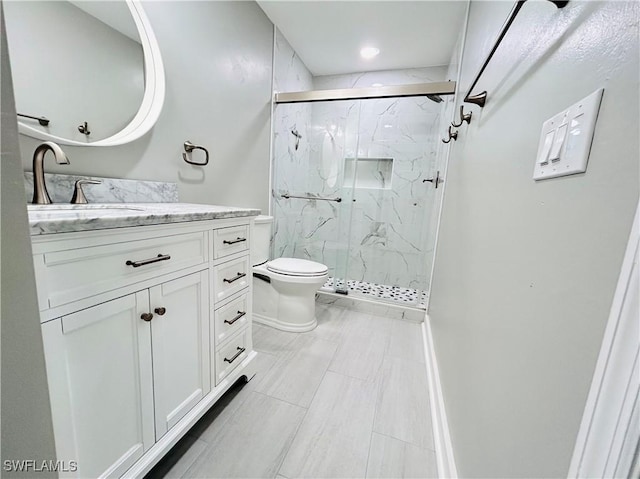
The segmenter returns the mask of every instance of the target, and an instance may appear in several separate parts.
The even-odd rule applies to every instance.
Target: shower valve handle
[[[433,183],[436,189],[438,188],[439,182],[440,184],[443,180],[440,178],[439,171],[437,171],[436,176],[435,178],[424,179],[423,182],[429,182]]]

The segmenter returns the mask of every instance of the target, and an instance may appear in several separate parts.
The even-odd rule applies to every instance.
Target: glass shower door
[[[325,289],[346,294],[350,292],[373,299],[391,301],[410,306],[424,307],[424,293],[429,287],[441,191],[430,180],[443,168],[444,149],[440,147],[438,132],[443,103],[438,104],[424,96],[380,99],[325,101],[277,105],[275,112],[273,211],[275,218],[274,257],[286,256],[313,260],[328,265],[330,278]]]
[[[353,209],[349,221],[347,276],[350,280],[353,292],[371,299],[390,301],[411,306],[419,306],[423,300],[422,292],[427,289],[431,270],[430,256],[433,252],[436,226],[432,219],[437,217],[436,198],[442,190],[436,190],[431,182],[425,181],[436,175],[438,148],[437,130],[442,106],[425,97],[397,98],[360,100],[360,107],[356,148],[354,154],[347,152],[345,163],[345,184],[351,184]]]
[[[348,294],[348,269],[351,241],[351,231],[355,176],[349,171],[356,165],[350,165],[350,158],[354,157],[358,149],[361,101],[334,101],[314,103],[313,114],[314,129],[319,136],[318,147],[318,171],[326,187],[335,189],[336,197],[341,200],[334,203],[334,235],[326,244],[330,253],[329,265],[331,278],[327,285],[332,291],[343,294]]]
[[[353,200],[353,185],[345,184],[345,152],[357,147],[359,102],[341,102],[326,102],[286,104],[277,105],[274,116],[274,173],[272,189],[274,222],[273,257],[290,257],[307,259],[325,264],[329,269],[330,280],[326,283],[326,288],[333,291],[346,292],[346,278],[350,232],[350,219]]]

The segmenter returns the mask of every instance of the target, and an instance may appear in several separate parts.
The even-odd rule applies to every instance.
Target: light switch
[[[549,119],[543,124],[533,176],[537,180],[562,176],[585,172],[587,164],[599,109],[604,89],[599,89],[587,97]]]
[[[554,142],[550,151],[549,155],[549,159],[552,163],[560,160],[562,146],[563,146],[566,135],[567,129],[567,124],[565,123],[559,127],[556,133]]]
[[[538,163],[542,165],[548,164],[550,151],[553,144],[553,140],[555,135],[555,130],[551,130],[546,134],[543,147],[538,157]]]

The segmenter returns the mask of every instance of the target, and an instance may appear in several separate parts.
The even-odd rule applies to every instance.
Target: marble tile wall
[[[297,194],[301,192],[313,192],[313,186],[309,183],[313,178],[307,174],[309,151],[309,133],[311,126],[311,104],[300,104],[280,105],[274,108],[273,117],[273,161],[272,208],[271,213],[275,216],[272,244],[274,256],[311,257],[302,253],[306,246],[295,237],[296,224],[322,215],[314,213],[306,218],[301,216],[301,208],[307,206],[307,202],[302,200],[286,200],[281,198],[281,194],[286,193]],[[312,75],[281,33],[276,28],[274,79],[274,92],[304,91],[313,89]],[[296,137],[293,132],[297,132],[301,137]]]
[[[425,254],[433,246],[426,244],[426,226],[431,215],[435,192],[429,183],[421,182],[435,172],[437,148],[435,130],[438,125],[440,106],[425,98],[404,98],[350,102],[314,104],[313,119],[316,125],[326,125],[331,118],[350,118],[345,112],[349,110],[358,112],[358,121],[344,132],[345,137],[344,158],[384,158],[393,160],[390,182],[386,178],[384,188],[359,188],[345,182],[342,190],[353,189],[352,211],[343,222],[348,226],[343,229],[348,233],[349,243],[340,245],[347,250],[348,262],[347,279],[427,290],[428,277]],[[372,73],[357,76],[351,75],[321,79],[318,83],[324,88],[344,88],[348,86],[369,86],[373,83],[391,84],[391,72],[381,72],[381,79]],[[405,83],[415,79],[420,72],[397,72],[395,83]],[[423,74],[421,81],[439,80],[432,75]],[[311,151],[322,149],[319,140]]]
[[[178,202],[178,191],[176,183],[135,180],[53,174],[44,173],[48,192],[54,203],[69,203],[73,195],[75,182],[80,179],[88,179],[100,181],[100,184],[88,184],[83,186],[83,190],[89,203],[171,203]],[[25,172],[24,176],[27,201],[31,202],[33,194],[33,172]]]
[[[331,276],[418,289],[427,289],[435,234],[429,230],[437,213],[437,190],[422,180],[435,175],[439,150],[439,134],[442,106],[425,98],[404,98],[277,105],[274,117],[274,163],[273,210],[275,221],[273,244],[275,255],[308,258],[328,265]],[[277,34],[275,83],[280,91],[345,88],[441,81],[447,79],[447,67],[442,67],[317,77],[312,76],[282,36]],[[284,192],[299,195],[342,198],[341,202],[280,198]],[[363,159],[393,159],[391,167],[389,161],[379,162],[385,168],[374,168]],[[290,131],[295,128],[302,135],[295,149],[297,138]],[[345,164],[349,166],[345,178]]]

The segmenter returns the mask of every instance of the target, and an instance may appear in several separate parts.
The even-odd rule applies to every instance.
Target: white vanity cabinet
[[[54,431],[58,460],[77,462],[77,471],[67,473],[71,477],[141,477],[166,453],[240,376],[253,376],[251,332],[251,307],[249,245],[251,217],[156,226],[150,226],[34,236],[33,247]],[[219,300],[217,288],[224,290]]]
[[[211,313],[211,332],[210,343],[216,352],[214,360],[215,367],[212,371],[214,385],[219,385],[244,360],[252,349],[250,324],[251,320],[251,299],[249,287],[252,278],[249,243],[249,225],[217,229],[213,234],[214,260],[211,272],[214,303]]]
[[[42,328],[57,455],[59,459],[78,462],[78,477],[120,476],[139,459],[154,443],[153,385],[151,357],[151,338],[149,325],[140,320],[140,315],[148,310],[148,296],[146,292],[124,296],[43,324]]]
[[[155,434],[157,441],[196,405],[210,390],[210,369],[209,330],[208,271],[203,271],[173,280],[150,289],[150,303],[149,314],[153,315],[149,323],[151,327],[152,356],[154,387]]]

